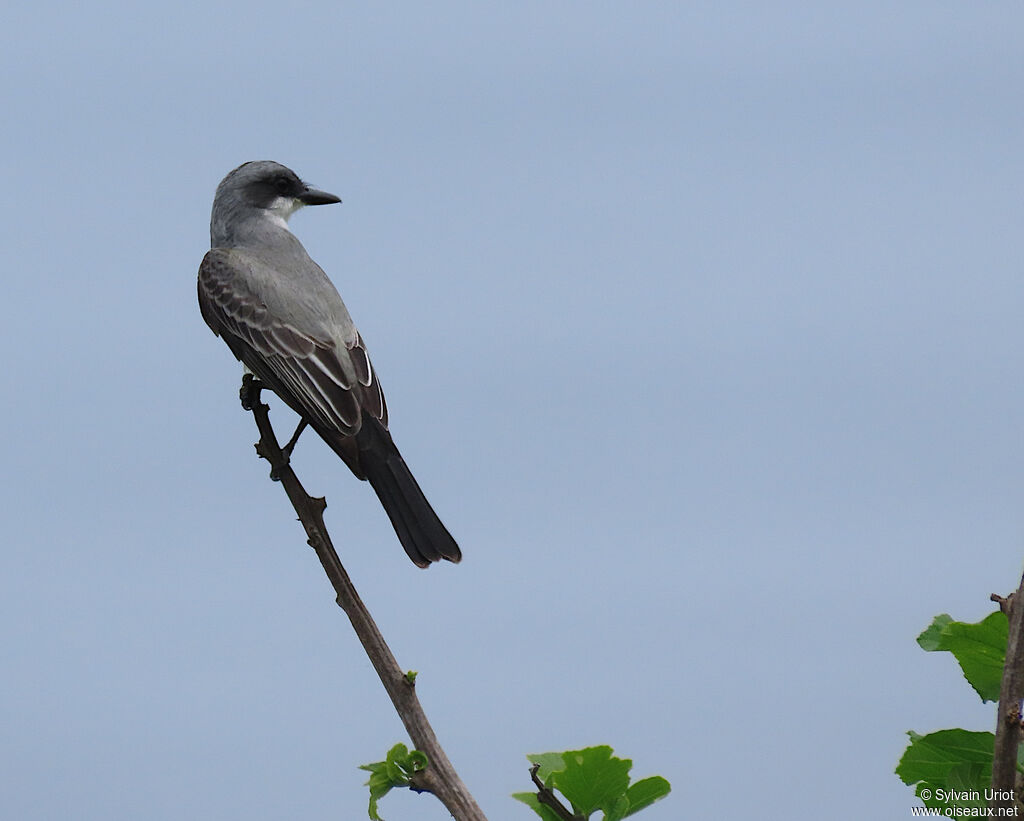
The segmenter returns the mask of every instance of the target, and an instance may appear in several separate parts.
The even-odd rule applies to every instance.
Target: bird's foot
[[[251,411],[259,404],[261,393],[264,385],[250,373],[246,373],[243,377],[242,384],[239,391],[239,396],[241,404],[244,410]]]
[[[287,459],[289,459],[296,444],[301,434],[306,427],[308,423],[305,419],[302,419],[296,429],[290,440],[282,448],[282,452]]]

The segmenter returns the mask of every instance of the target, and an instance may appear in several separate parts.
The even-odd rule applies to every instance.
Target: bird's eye
[[[277,177],[274,184],[277,192],[283,195],[287,194],[291,191],[292,187],[291,181],[286,177]]]

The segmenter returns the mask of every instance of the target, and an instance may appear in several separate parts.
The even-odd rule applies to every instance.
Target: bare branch
[[[426,754],[429,762],[427,768],[413,777],[411,786],[414,790],[433,793],[444,805],[456,821],[487,821],[485,816],[455,770],[437,739],[415,693],[413,681],[402,671],[341,563],[323,521],[325,499],[309,497],[290,466],[288,455],[280,446],[270,422],[268,406],[260,401],[261,384],[248,374],[244,377],[240,396],[243,406],[253,413],[261,438],[256,447],[258,454],[271,464],[271,477],[281,482],[306,532],[310,546],[315,550],[337,594],[337,603],[345,612],[384,686],[415,747]]]
[[[993,796],[990,800],[990,806],[996,814],[1019,814],[1020,806],[1016,800],[1018,751],[1022,738],[1021,703],[1024,698],[1024,592],[1024,577],[1017,591],[1004,599],[993,593],[991,599],[998,602],[1002,611],[1008,615],[1009,624],[1008,637],[998,710],[991,784]]]

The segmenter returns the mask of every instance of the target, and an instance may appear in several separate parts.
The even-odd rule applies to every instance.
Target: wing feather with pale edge
[[[199,269],[198,286],[200,306],[204,318],[215,334],[222,336],[232,351],[256,376],[267,384],[296,411],[318,426],[351,436],[360,429],[362,413],[368,413],[387,426],[386,404],[363,341],[358,332],[351,344],[340,346],[325,334],[298,328],[272,316],[247,279],[246,273],[226,249],[214,249],[207,253]],[[346,369],[341,356],[348,360]]]

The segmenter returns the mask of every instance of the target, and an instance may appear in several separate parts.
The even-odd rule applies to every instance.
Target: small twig
[[[1020,806],[1016,799],[1018,775],[1017,766],[1018,751],[1022,738],[1021,703],[1024,698],[1024,609],[1023,603],[1024,577],[1016,592],[1005,598],[992,594],[991,599],[999,603],[1001,610],[1009,616],[1008,639],[998,708],[991,782],[993,794],[989,806],[998,815],[1016,815]]]
[[[538,788],[537,797],[540,803],[552,809],[558,817],[564,821],[584,821],[582,817],[573,813],[561,803],[556,794],[541,781],[538,776],[540,764],[534,764],[530,771],[530,775],[534,785]]]
[[[1000,611],[1009,616],[1010,610],[1014,597],[1013,593],[1006,597],[1005,598],[993,592],[990,596],[990,601],[999,604]]]
[[[485,816],[460,778],[438,741],[420,704],[412,681],[403,672],[353,585],[334,548],[323,520],[326,500],[308,496],[290,465],[288,455],[281,449],[269,419],[269,407],[260,401],[261,384],[248,374],[244,377],[240,396],[244,407],[252,412],[261,436],[256,451],[271,464],[271,477],[281,482],[306,532],[310,546],[315,550],[337,594],[337,604],[344,610],[394,705],[415,747],[428,756],[428,767],[414,775],[410,786],[416,791],[433,793],[457,821],[487,821]]]

